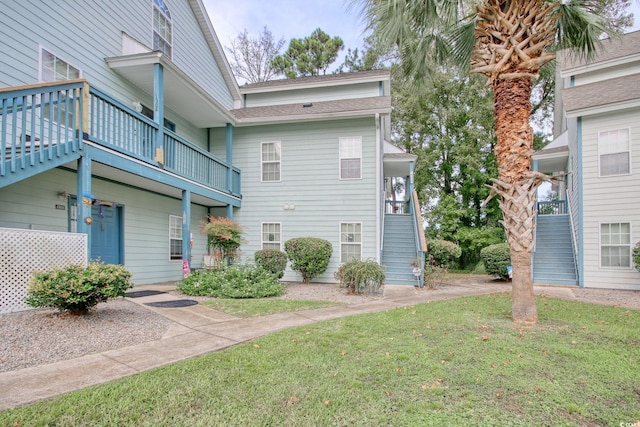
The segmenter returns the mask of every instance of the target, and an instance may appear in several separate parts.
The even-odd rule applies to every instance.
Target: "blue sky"
[[[358,11],[349,7],[349,0],[239,0],[235,1],[225,0],[203,0],[215,30],[222,45],[226,47],[231,45],[231,41],[246,28],[249,33],[256,35],[266,25],[276,39],[285,38],[284,52],[291,38],[303,38],[309,36],[318,27],[333,37],[338,35],[344,40],[345,48],[353,48],[362,46],[364,25],[358,15]]]
[[[285,38],[284,52],[291,38],[303,38],[311,34],[313,30],[319,27],[332,36],[340,36],[343,40],[346,48],[361,47],[363,38],[364,26],[357,9],[350,7],[351,0],[203,0],[219,39],[223,46],[230,46],[232,40],[245,29],[250,33],[256,35],[266,25],[273,34],[276,39]],[[632,0],[631,10],[634,14],[636,23],[630,31],[640,29],[640,0]]]

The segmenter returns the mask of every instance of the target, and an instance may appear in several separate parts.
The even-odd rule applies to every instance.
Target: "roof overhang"
[[[632,99],[634,100],[629,100],[601,105],[594,106],[567,111],[566,114],[567,118],[573,118],[606,113],[618,111],[626,109],[640,108],[640,99]]]
[[[419,156],[407,153],[385,153],[383,157],[383,171],[385,177],[405,177],[411,175],[411,163],[415,163],[418,157]]]
[[[533,161],[537,163],[536,171],[544,173],[566,172],[569,155],[568,142],[568,132],[565,131],[544,148],[534,153],[532,157]]]
[[[217,127],[234,122],[233,116],[217,101],[183,71],[162,53],[157,51],[107,58],[105,60],[109,67],[153,98],[154,94],[154,67],[157,63],[162,65],[164,72],[164,96],[165,106],[177,114],[187,119],[196,126],[202,128]]]

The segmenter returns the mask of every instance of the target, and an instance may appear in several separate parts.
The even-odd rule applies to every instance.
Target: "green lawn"
[[[349,317],[280,332],[222,351],[21,408],[0,412],[0,426],[134,426],[513,426],[628,426],[640,419],[640,312],[636,311],[546,298],[538,299],[540,322],[535,328],[519,329],[510,322],[510,294],[498,294],[435,302],[373,314]]]

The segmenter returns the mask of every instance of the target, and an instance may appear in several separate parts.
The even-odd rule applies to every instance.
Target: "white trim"
[[[339,234],[338,238],[339,244],[339,263],[343,265],[342,256],[342,248],[343,244],[352,245],[354,246],[359,245],[360,247],[360,256],[359,260],[362,260],[363,251],[364,247],[364,230],[363,223],[358,221],[340,221],[339,226],[339,231],[338,229]],[[360,242],[355,243],[343,242],[342,239],[342,226],[346,224],[347,225],[360,225]]]
[[[278,246],[278,250],[282,251],[282,232],[283,228],[281,222],[261,222],[260,231],[260,239],[261,243],[260,246],[260,250],[261,250],[265,249],[263,244],[273,244],[277,242],[275,241],[267,241],[263,240],[264,229],[264,225],[278,225],[279,227],[279,239],[277,240]]]
[[[262,141],[260,147],[260,182],[268,183],[275,182],[282,182],[282,141]],[[263,148],[266,144],[279,144],[280,149],[279,150],[279,161],[263,161]],[[265,163],[273,164],[277,163],[279,166],[279,179],[275,180],[264,180],[264,172],[263,167]]]
[[[362,136],[352,136],[348,137],[339,137],[339,141],[338,152],[339,152],[338,175],[339,180],[344,181],[360,180],[363,179],[363,140]],[[342,176],[342,160],[349,160],[352,159],[359,159],[360,163],[359,168],[359,177],[350,177],[346,178]],[[355,142],[359,143],[359,157],[342,157],[342,143],[347,141],[352,140]]]
[[[597,134],[597,138],[596,145],[598,154],[597,157],[598,178],[604,178],[626,176],[632,175],[632,153],[631,149],[632,145],[631,136],[631,127],[623,127],[621,128],[615,128],[602,130],[598,130]],[[601,164],[600,162],[602,154],[600,152],[600,135],[603,133],[618,131],[622,131],[626,130],[628,134],[627,143],[628,141],[628,150],[609,154],[618,154],[628,152],[628,162],[629,172],[625,173],[601,175]]]
[[[637,54],[628,55],[599,62],[584,64],[573,67],[560,70],[560,78],[566,78],[596,71],[624,65],[638,61],[640,61],[640,53],[635,53]]]
[[[621,220],[615,221],[611,220],[606,222],[602,221],[598,223],[598,265],[600,269],[607,270],[634,270],[633,251],[634,246],[632,237],[633,235],[632,225],[632,221]],[[602,232],[601,227],[606,224],[610,225],[615,224],[629,224],[629,266],[602,266]],[[627,246],[621,244],[617,245],[610,244],[606,246]]]
[[[362,83],[389,82],[390,78],[389,71],[385,72],[381,71],[380,73],[365,75],[367,76],[360,76],[355,73],[336,74],[334,78],[329,78],[318,81],[311,79],[309,81],[293,79],[283,79],[282,84],[275,84],[271,86],[247,87],[239,87],[241,95],[270,92],[316,88],[358,84]]]

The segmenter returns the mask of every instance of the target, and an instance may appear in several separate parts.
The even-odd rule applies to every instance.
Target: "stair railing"
[[[569,219],[570,229],[571,236],[573,249],[574,259],[574,267],[578,283],[580,283],[579,272],[577,267],[578,253],[578,249],[575,231],[573,220],[573,216],[572,211],[569,204],[569,199],[567,198],[566,202],[566,206]]]
[[[413,223],[416,247],[416,258],[420,263],[420,270],[424,272],[425,264],[424,254],[427,250],[426,241],[423,230],[422,223],[422,219],[417,192],[414,190],[408,202],[409,208],[414,217]],[[424,277],[421,275],[418,280],[419,285],[421,288],[424,284]]]

